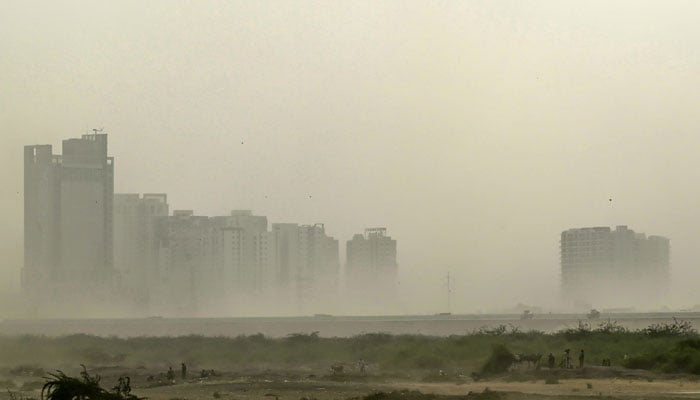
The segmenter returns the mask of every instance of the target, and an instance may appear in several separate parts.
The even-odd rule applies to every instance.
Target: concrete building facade
[[[271,268],[267,250],[269,235],[267,217],[261,216],[254,216],[250,210],[232,210],[229,216],[212,217],[213,224],[219,229],[221,248],[216,251],[221,252],[222,269],[224,282],[229,290],[229,296],[242,294],[259,292],[267,282],[266,278]]]
[[[107,135],[95,133],[76,138],[64,140],[62,144],[62,155],[53,155],[51,145],[24,146],[25,234],[25,260],[22,276],[22,286],[28,292],[40,291],[50,294],[59,290],[68,295],[94,291],[93,295],[106,292],[111,285],[113,277],[113,206],[114,184],[114,159],[108,156],[107,145]]]
[[[166,310],[169,304],[178,314],[221,315],[242,315],[253,312],[273,313],[283,315],[313,312],[319,304],[328,305],[328,300],[338,298],[337,287],[339,269],[338,242],[326,234],[324,224],[302,225],[285,223],[272,225],[272,230],[268,230],[267,217],[254,215],[248,210],[233,210],[230,215],[213,217],[195,216],[191,210],[174,211],[172,216],[159,219],[158,237],[161,278],[158,286],[166,288],[166,292],[160,294],[161,304],[154,308]]]
[[[647,236],[643,233],[637,233],[625,226],[618,226],[613,230],[608,227],[595,227],[570,229],[561,233],[560,247],[561,251],[561,285],[563,298],[568,305],[583,309],[591,307],[628,307],[651,308],[662,306],[667,293],[670,275],[670,240],[660,236]]]
[[[296,294],[298,309],[300,313],[326,311],[324,308],[332,308],[334,302],[338,297],[338,282],[340,270],[339,259],[339,248],[338,241],[325,233],[325,224],[318,223],[311,225],[299,225],[299,252],[298,256],[299,267],[294,284],[294,290]]]
[[[136,194],[114,194],[114,263],[119,282],[118,287],[122,293],[126,293],[136,306],[144,307],[149,303],[153,288],[159,281],[159,265],[160,247],[157,234],[159,219],[169,216],[169,208],[166,194],[147,193],[142,195]]]
[[[352,240],[348,241],[346,245],[347,267],[347,273],[351,276],[367,275],[372,279],[395,279],[397,272],[397,244],[395,240],[386,235],[386,228],[366,228],[364,235],[358,234],[354,235]]]
[[[393,307],[396,300],[398,277],[397,248],[397,242],[386,234],[386,228],[366,228],[364,234],[356,234],[346,244],[346,265],[345,272],[346,290],[355,303],[363,303],[358,307],[365,307],[369,310],[382,304],[389,308]]]
[[[159,245],[159,280],[155,290],[157,294],[156,299],[153,304],[153,308],[167,314],[183,315],[188,316],[196,315],[202,302],[202,295],[205,291],[212,265],[213,242],[212,227],[208,216],[196,216],[192,210],[175,210],[172,216],[158,219],[157,238]]]

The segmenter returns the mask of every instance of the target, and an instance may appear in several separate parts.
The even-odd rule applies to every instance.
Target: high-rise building
[[[52,145],[24,146],[24,266],[22,270],[21,284],[24,290],[31,293],[49,289],[49,282],[55,282],[59,274],[59,260],[60,250],[59,246],[60,218],[60,156],[52,155]]]
[[[227,288],[229,298],[250,297],[254,294],[260,294],[266,287],[271,280],[272,262],[270,248],[271,235],[267,230],[267,216],[254,216],[250,210],[232,210],[229,216],[212,217],[212,223],[217,229],[220,257],[222,278]]]
[[[365,307],[370,308],[383,304],[390,308],[396,300],[397,281],[398,277],[397,250],[397,241],[386,235],[386,228],[366,228],[364,234],[355,234],[352,239],[346,242],[346,256],[347,260],[345,270],[346,288],[358,308]]]
[[[339,269],[338,241],[327,235],[323,224],[305,225],[300,225],[293,223],[273,223],[272,227],[270,243],[274,288],[281,312],[302,314],[314,311],[319,311],[330,306],[334,299],[338,298],[337,290]]]
[[[157,234],[157,226],[159,219],[168,216],[169,210],[166,194],[152,194],[148,193],[143,195],[135,194],[114,194],[114,263],[120,284],[120,291],[128,293],[128,298],[134,301],[136,305],[142,308],[148,304],[154,287],[159,279],[159,253],[160,249]]]
[[[157,240],[159,244],[159,280],[154,290],[157,294],[157,298],[153,306],[155,310],[162,310],[167,313],[190,316],[197,314],[199,307],[202,303],[202,295],[209,293],[209,283],[217,278],[211,278],[213,262],[213,243],[214,239],[213,230],[209,216],[196,216],[192,210],[175,210],[172,216],[159,218],[157,222]]]
[[[273,265],[273,279],[276,295],[277,303],[281,305],[280,311],[284,313],[301,313],[301,305],[299,301],[302,277],[302,272],[300,264],[300,236],[299,225],[295,223],[273,223],[271,228],[272,242],[272,252],[275,261]]]
[[[66,295],[88,292],[105,293],[113,277],[113,249],[112,212],[114,172],[114,160],[107,153],[107,135],[95,133],[72,139],[64,140],[62,144],[63,155],[53,155],[51,145],[24,146],[25,206],[25,263],[22,275],[22,284],[26,291],[34,293],[38,291],[49,294],[60,289]]]
[[[164,292],[158,295],[162,305],[155,308],[167,310],[169,306],[178,315],[242,315],[254,313],[268,313],[285,314],[310,312],[317,309],[314,305],[327,307],[329,299],[337,298],[337,285],[339,269],[338,241],[327,235],[324,225],[272,224],[272,230],[268,231],[267,217],[253,215],[251,210],[233,210],[230,215],[213,217],[195,216],[192,211],[175,211],[171,217],[159,218],[158,238],[161,278],[151,292]]]
[[[663,305],[669,282],[669,268],[670,246],[669,239],[659,236],[647,236],[629,229],[625,226],[617,226],[615,230],[605,227],[597,227],[570,229],[561,233],[561,272],[562,294],[567,304],[580,308],[597,307],[634,307],[651,308]]]
[[[312,225],[300,225],[299,230],[299,273],[296,280],[295,289],[300,312],[312,311],[326,311],[319,308],[325,304],[330,307],[333,300],[337,298],[337,290],[339,274],[339,245],[337,240],[326,234],[324,224],[318,223]],[[310,310],[311,305],[315,306],[315,310]]]
[[[365,275],[373,280],[378,279],[395,279],[397,272],[397,245],[395,240],[386,235],[386,228],[366,228],[364,235],[359,234],[353,235],[353,239],[347,242],[347,272],[351,275]]]

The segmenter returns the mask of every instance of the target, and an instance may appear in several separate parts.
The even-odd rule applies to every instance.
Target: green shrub
[[[697,335],[697,331],[692,326],[691,322],[679,319],[673,316],[673,322],[668,323],[664,322],[651,325],[641,331],[646,335],[652,337],[663,337],[686,336],[692,336]]]
[[[481,370],[481,375],[492,375],[507,372],[513,363],[515,359],[514,355],[510,352],[506,346],[501,344],[497,344],[492,347],[491,356],[486,361]]]
[[[430,354],[423,354],[418,357],[415,361],[415,367],[422,369],[434,369],[441,368],[445,363],[443,359],[437,356]]]

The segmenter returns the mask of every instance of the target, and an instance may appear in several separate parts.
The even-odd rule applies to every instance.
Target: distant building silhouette
[[[96,132],[63,142],[63,155],[53,155],[51,145],[24,146],[25,206],[25,259],[21,277],[24,293],[34,295],[33,307],[49,315],[42,306],[54,304],[54,310],[81,305],[85,315],[97,314],[107,306],[112,310],[149,315],[238,315],[260,313],[295,314],[328,312],[334,301],[339,299],[338,284],[340,270],[338,241],[327,234],[324,224],[302,225],[291,223],[273,224],[269,231],[267,216],[254,216],[250,210],[233,210],[228,216],[196,216],[192,210],[175,210],[170,216],[167,196],[163,194],[114,194],[114,159],[107,153],[107,134]]]
[[[24,210],[25,258],[21,284],[27,293],[42,294],[54,299],[59,290],[64,298],[92,291],[93,296],[105,293],[113,278],[113,211],[114,159],[108,156],[107,145],[107,135],[95,133],[76,138],[64,140],[62,144],[63,155],[53,155],[51,145],[24,146]]]
[[[338,298],[337,283],[340,265],[339,258],[339,244],[337,240],[327,235],[325,231],[325,224],[317,223],[312,225],[300,225],[299,230],[299,271],[297,275],[295,289],[299,311],[304,314],[312,310],[310,304],[314,306],[313,311],[327,311],[330,304],[333,300]]]
[[[295,223],[272,223],[271,257],[274,261],[273,268],[276,295],[276,299],[286,299],[287,304],[280,305],[289,312],[300,314],[307,313],[311,311],[325,311],[330,302],[338,298],[337,286],[339,274],[339,249],[337,240],[327,235],[323,224],[305,225],[299,225]]]
[[[171,216],[159,219],[157,230],[157,239],[159,243],[159,291],[154,307],[167,313],[190,316],[196,314],[201,298],[203,284],[212,264],[212,229],[209,217],[194,215],[193,210],[175,210]]]
[[[397,253],[397,241],[386,235],[386,228],[366,228],[364,234],[356,234],[346,243],[346,256],[347,260],[345,270],[347,290],[353,303],[365,302],[369,310],[373,304],[375,309],[383,303],[389,306],[396,300],[396,294],[398,274]]]
[[[652,307],[662,305],[669,283],[669,267],[670,245],[669,239],[659,236],[647,236],[629,229],[625,226],[617,226],[615,230],[605,227],[597,227],[570,229],[561,233],[561,264],[562,294],[569,303],[587,309],[592,305],[597,306],[617,307],[621,306]]]
[[[272,280],[273,259],[271,259],[271,233],[267,231],[268,222],[266,216],[254,216],[250,210],[232,210],[229,216],[218,216],[210,218],[212,225],[215,229],[212,234],[217,235],[213,249],[216,264],[214,268],[218,271],[217,275],[223,284],[223,291],[227,298],[241,304],[252,297],[264,293],[267,289]],[[217,286],[216,282],[212,282],[213,287]]]
[[[157,232],[159,218],[167,217],[169,213],[169,208],[166,194],[114,194],[114,263],[116,272],[118,272],[119,290],[128,294],[136,306],[143,307],[148,304],[150,298],[160,279],[158,265],[159,267],[160,250]]]
[[[268,231],[267,216],[254,216],[250,210],[235,210],[226,216],[197,216],[190,210],[177,210],[169,217],[157,217],[156,240],[159,245],[159,280],[152,290],[152,306],[156,313],[187,315],[212,315],[217,314],[240,315],[265,309],[282,314],[308,313],[327,305],[328,298],[338,298],[336,285],[339,271],[338,241],[326,235],[324,225],[272,224],[272,230]]]
[[[299,225],[295,223],[273,223],[271,227],[271,232],[273,236],[274,245],[273,247],[275,262],[274,272],[275,276],[275,284],[281,292],[292,294],[293,282],[300,278],[300,254],[299,250],[300,244],[300,238]]]

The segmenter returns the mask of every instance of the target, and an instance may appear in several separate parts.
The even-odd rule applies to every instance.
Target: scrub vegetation
[[[613,367],[638,368],[661,372],[679,372],[700,374],[700,337],[690,324],[680,319],[669,323],[653,325],[641,330],[630,331],[612,321],[603,321],[596,324],[581,322],[576,326],[553,333],[523,332],[513,326],[503,325],[488,327],[463,335],[440,337],[370,333],[347,338],[324,338],[315,333],[300,333],[281,338],[269,338],[260,334],[235,337],[207,337],[201,336],[120,338],[79,335],[56,337],[34,336],[0,336],[0,367],[17,374],[34,374],[44,370],[50,371],[85,364],[91,368],[113,366],[159,368],[164,369],[185,362],[192,372],[202,369],[238,370],[265,369],[292,369],[327,370],[330,365],[344,364],[347,372],[355,370],[359,360],[363,360],[370,374],[398,374],[416,371],[425,373],[437,371],[467,376],[471,373],[499,373],[514,354],[542,354],[540,366],[546,366],[549,353],[555,355],[558,365],[563,349],[570,349],[574,358],[582,348],[586,354],[585,364],[600,366],[604,359],[610,359]]]

